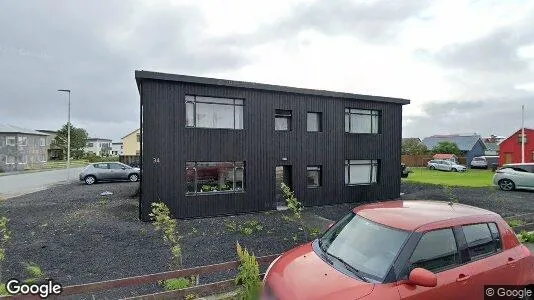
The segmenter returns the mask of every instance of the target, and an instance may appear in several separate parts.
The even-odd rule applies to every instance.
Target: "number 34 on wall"
[[[155,164],[159,164],[160,162],[160,158],[158,157],[154,157],[153,160],[154,165]]]

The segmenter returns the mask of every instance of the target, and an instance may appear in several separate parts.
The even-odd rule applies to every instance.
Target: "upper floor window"
[[[25,136],[19,136],[18,138],[18,142],[20,146],[27,146],[27,137]]]
[[[372,133],[376,134],[381,132],[380,123],[381,113],[377,110],[367,110],[347,108],[345,110],[345,132],[350,133]]]
[[[322,114],[317,112],[308,112],[307,115],[307,131],[310,132],[321,132],[322,130]]]
[[[46,142],[45,138],[39,138],[39,145],[42,147],[44,147],[46,143]]]
[[[6,139],[6,145],[9,146],[15,146],[16,144],[16,140],[15,136],[7,136]]]
[[[244,162],[186,162],[186,192],[189,194],[219,192],[227,192],[244,191],[244,184],[245,170]]]
[[[379,160],[345,160],[345,184],[348,185],[366,184],[377,183]]]
[[[185,95],[186,113],[186,127],[213,128],[243,129],[243,112],[244,100],[240,99],[222,98],[221,98]]]
[[[87,147],[93,147],[94,144],[90,142],[88,142],[87,145]]]
[[[279,109],[275,110],[275,130],[278,131],[291,131],[292,111],[290,110],[286,110]]]
[[[527,137],[527,135],[523,136],[523,134],[519,133],[518,136],[518,143],[521,144],[524,139],[524,143],[526,144],[528,140]]]

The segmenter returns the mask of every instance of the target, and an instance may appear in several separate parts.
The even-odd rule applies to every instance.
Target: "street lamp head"
[[[72,91],[68,89],[60,89],[57,91],[62,92],[66,92],[70,93]]]

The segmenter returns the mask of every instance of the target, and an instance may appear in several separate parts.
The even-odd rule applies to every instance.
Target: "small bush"
[[[519,234],[519,238],[520,242],[525,243],[534,243],[534,232],[531,232],[523,231]]]
[[[284,183],[281,183],[281,188],[287,203],[288,208],[291,210],[295,217],[299,219],[301,215],[301,212],[303,208],[302,203],[298,201],[298,200],[295,196],[293,191]]]
[[[239,259],[240,264],[238,268],[238,273],[235,279],[235,283],[240,286],[239,294],[239,298],[247,300],[258,299],[260,294],[261,288],[260,273],[259,264],[255,256],[247,251],[247,249],[241,247],[239,243],[236,243],[236,248]]]
[[[45,279],[46,278],[45,274],[42,270],[37,264],[33,263],[27,263],[25,267],[30,277],[25,281],[28,283],[36,283],[41,281]]]
[[[0,296],[10,296],[10,295],[7,290],[5,283],[1,283],[0,281]]]
[[[525,224],[525,222],[521,220],[517,219],[511,219],[507,221],[508,225],[513,228],[521,226]]]
[[[165,290],[178,290],[186,288],[192,286],[191,282],[189,279],[181,277],[182,278],[177,278],[166,280],[162,283],[163,286]]]

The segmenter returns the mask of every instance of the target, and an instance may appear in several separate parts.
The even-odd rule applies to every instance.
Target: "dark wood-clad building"
[[[403,99],[306,89],[255,83],[140,71],[135,74],[140,95],[141,113],[141,144],[142,194],[140,198],[140,219],[148,220],[152,202],[162,201],[167,204],[176,218],[184,218],[209,216],[274,209],[285,202],[279,188],[282,182],[289,184],[301,202],[307,206],[392,199],[400,196],[400,165],[402,121],[402,105],[410,103]]]

